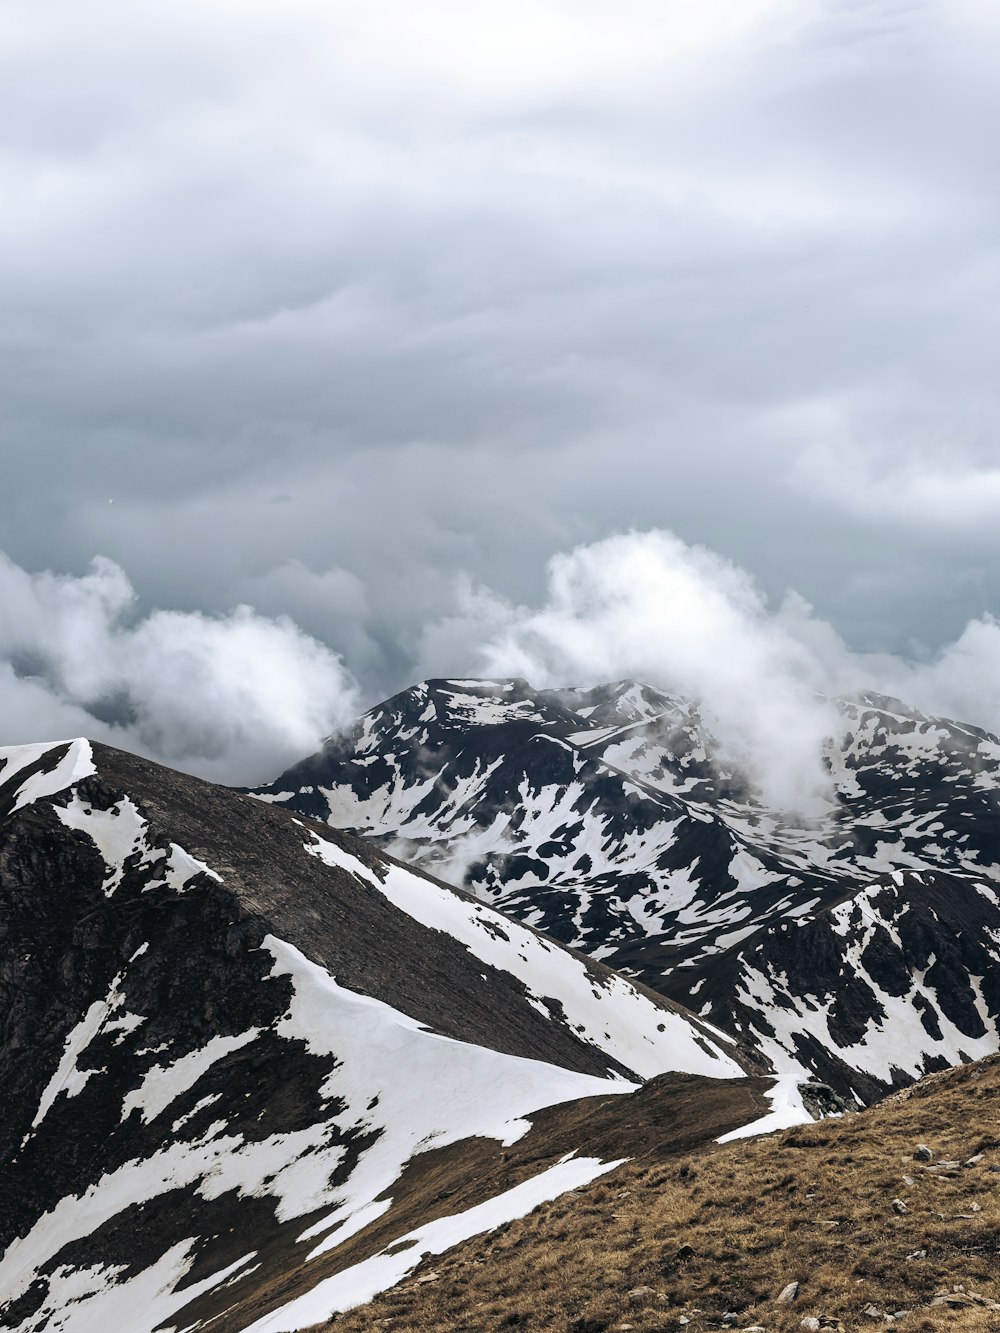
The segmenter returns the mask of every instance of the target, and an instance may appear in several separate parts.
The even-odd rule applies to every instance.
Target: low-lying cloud
[[[439,663],[468,642],[477,642],[478,669],[487,675],[518,675],[544,686],[586,684],[633,677],[698,701],[728,760],[745,770],[769,801],[786,808],[813,806],[829,786],[821,760],[823,741],[838,728],[836,709],[817,689],[828,682],[815,655],[795,632],[789,613],[772,615],[761,592],[747,573],[704,548],[687,546],[669,532],[620,535],[555,557],[550,563],[547,600],[540,608],[515,607],[484,588],[465,587],[461,614],[430,629],[424,643],[428,659]]]
[[[545,592],[536,605],[520,605],[465,577],[456,588],[452,614],[428,620],[418,650],[408,655],[400,644],[400,687],[427,675],[523,676],[537,686],[554,687],[635,678],[697,702],[727,761],[743,771],[770,805],[806,814],[818,810],[830,792],[823,745],[844,726],[835,699],[867,690],[892,695],[921,710],[1000,731],[1000,622],[988,614],[969,622],[954,642],[925,657],[858,653],[794,590],[773,606],[748,572],[704,547],[688,545],[672,533],[657,530],[623,534],[574,548],[549,560]],[[28,572],[0,555],[0,743],[9,744],[86,734],[219,781],[249,784],[272,777],[378,700],[379,687],[359,685],[341,654],[281,614],[266,616],[247,604],[220,616],[177,610],[141,611],[125,570],[100,556],[83,577]],[[346,575],[317,585],[343,601]],[[278,584],[270,584],[269,610],[279,611]],[[351,599],[364,598],[363,586],[351,582]]]
[[[124,569],[99,556],[84,577],[29,573],[0,556],[0,739],[6,745],[86,734],[220,781],[245,782],[263,778],[315,748],[321,738],[347,721],[358,709],[357,686],[338,655],[283,616],[265,618],[244,604],[219,617],[168,609],[138,615],[134,593]]]
[[[1000,730],[1000,624],[989,614],[970,622],[958,639],[927,660],[853,652],[830,624],[817,617],[805,599],[792,591],[773,609],[749,573],[705,548],[687,545],[671,533],[654,531],[616,536],[555,557],[549,562],[547,594],[541,607],[516,606],[482,585],[462,584],[457,613],[429,628],[424,639],[425,670],[438,673],[460,658],[473,673],[522,676],[539,685],[591,684],[610,679],[635,678],[698,701],[728,761],[740,766],[767,801],[778,808],[806,813],[816,810],[830,791],[822,756],[825,743],[845,726],[834,698],[869,691],[897,696],[917,708]]]

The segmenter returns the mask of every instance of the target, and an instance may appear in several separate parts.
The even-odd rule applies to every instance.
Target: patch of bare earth
[[[931,1077],[871,1110],[729,1145],[695,1148],[678,1158],[676,1141],[653,1132],[628,1164],[590,1186],[538,1208],[528,1217],[424,1262],[407,1281],[370,1304],[334,1318],[337,1333],[386,1328],[401,1333],[542,1329],[586,1333],[756,1327],[769,1331],[810,1329],[1000,1330],[1000,1056]]]

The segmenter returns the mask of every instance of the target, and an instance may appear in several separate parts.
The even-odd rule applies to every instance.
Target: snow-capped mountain
[[[436,680],[417,685],[367,713],[355,727],[257,792],[257,796],[375,840],[402,858],[469,888],[483,900],[706,1014],[716,1024],[747,1035],[792,1078],[809,1074],[864,1102],[942,1062],[1000,1046],[1000,926],[992,886],[1000,884],[1000,741],[978,728],[913,712],[894,700],[871,696],[840,702],[846,729],[827,754],[835,798],[823,816],[804,822],[764,808],[736,773],[727,769],[695,706],[639,683],[621,682],[584,690],[534,690],[523,681]],[[941,938],[937,951],[909,936]],[[886,949],[900,955],[895,971],[884,960]],[[961,961],[944,968],[942,949]]]
[[[850,1101],[871,1103],[891,1088],[927,1073],[995,1053],[1000,1045],[1000,893],[995,886],[973,879],[937,873],[899,871],[823,912],[768,924],[743,947],[706,975],[691,1003],[703,999],[702,1014],[726,1017],[726,1026],[764,1053],[777,1073],[811,1098],[801,1079],[805,1068]],[[820,1090],[814,1109],[822,1112],[824,1092]]]
[[[759,1118],[768,1108],[741,1050],[703,1021],[467,896],[404,867],[369,846],[273,806],[83,740],[0,750],[0,1175],[0,1324],[19,1333],[206,1328],[274,1333],[309,1326],[399,1280],[426,1254],[488,1229],[598,1175],[631,1149],[624,1112],[618,1152],[587,1130],[587,1109],[634,1102],[641,1112],[672,1079],[705,1091],[705,1132],[718,1134]]]

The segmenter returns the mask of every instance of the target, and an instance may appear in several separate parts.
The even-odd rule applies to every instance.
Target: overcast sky
[[[752,586],[756,619],[780,616],[790,589],[811,605],[812,652],[894,655],[898,674],[939,665],[1000,607],[1000,9],[993,0],[584,0],[175,0],[0,0],[0,575],[0,741],[121,723],[137,746],[233,779],[288,758],[355,709],[429,672],[460,673],[508,662],[496,647],[497,621],[541,614],[554,597],[550,560],[631,531],[654,532],[653,560],[701,546]],[[662,633],[683,639],[689,627],[677,608]]]

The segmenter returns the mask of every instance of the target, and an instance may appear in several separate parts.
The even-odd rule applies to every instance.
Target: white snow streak
[[[260,1035],[260,1029],[251,1029],[238,1035],[213,1037],[202,1047],[180,1057],[170,1065],[154,1067],[147,1071],[140,1086],[127,1094],[123,1102],[121,1119],[125,1120],[137,1108],[144,1123],[152,1121],[175,1100],[189,1090],[210,1067],[225,1055],[250,1043]]]
[[[0,784],[7,784],[17,773],[25,770],[51,751],[68,744],[66,752],[51,771],[32,775],[23,783],[13,808],[16,811],[46,797],[62,792],[85,777],[96,773],[89,741],[83,737],[68,742],[39,744],[0,748],[0,760],[6,761],[0,772]]]
[[[580,1036],[644,1079],[670,1070],[723,1078],[742,1078],[745,1072],[719,1048],[700,1041],[689,1020],[655,1004],[620,976],[598,977],[571,954],[498,913],[395,865],[387,866],[384,881],[339,846],[315,835],[305,849],[330,865],[352,872],[414,919],[429,928],[443,931],[462,943],[479,960],[516,976],[536,1000],[551,998],[560,1002],[570,1027]]]
[[[249,1326],[244,1333],[292,1333],[327,1320],[334,1314],[368,1302],[378,1294],[401,1281],[427,1254],[440,1254],[467,1239],[491,1231],[531,1212],[535,1207],[573,1189],[581,1187],[622,1164],[625,1159],[605,1163],[592,1157],[563,1161],[511,1189],[461,1213],[438,1219],[413,1231],[391,1245],[392,1254],[384,1252],[317,1284],[310,1292]]]
[[[121,883],[127,859],[144,846],[147,824],[130,798],[126,796],[109,811],[94,809],[74,793],[72,802],[66,807],[54,806],[55,812],[65,826],[84,832],[96,845],[108,870],[104,886],[105,895],[111,896]]]

